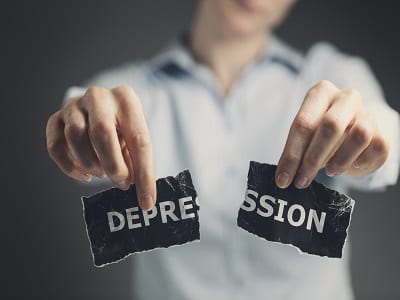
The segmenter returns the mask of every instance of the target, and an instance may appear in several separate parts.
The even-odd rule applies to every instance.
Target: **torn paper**
[[[349,225],[354,202],[351,198],[334,190],[329,189],[314,181],[307,189],[297,189],[293,184],[285,189],[280,189],[275,183],[274,177],[277,166],[250,161],[247,188],[244,201],[239,210],[237,221],[238,226],[256,235],[269,241],[291,244],[306,253],[338,258],[342,258],[342,251],[347,235],[347,230]]]
[[[189,171],[185,170],[174,177],[161,178],[156,181],[157,191],[157,201],[155,207],[149,211],[142,211],[138,204],[135,185],[133,185],[126,191],[114,188],[102,192],[88,197],[82,197],[86,227],[95,266],[101,266],[121,260],[131,254],[158,248],[165,248],[175,245],[179,245],[200,239],[197,194],[193,185]]]

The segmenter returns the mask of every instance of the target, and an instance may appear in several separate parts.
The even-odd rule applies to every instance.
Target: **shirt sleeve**
[[[361,58],[343,54],[327,44],[323,44],[314,49],[314,63],[319,63],[319,74],[324,77],[319,78],[331,80],[340,89],[353,88],[359,91],[362,95],[366,108],[373,114],[377,121],[380,130],[389,143],[390,147],[389,154],[387,160],[378,170],[367,176],[359,177],[355,177],[344,175],[338,177],[342,184],[349,188],[361,190],[382,190],[387,186],[396,184],[398,177],[400,161],[400,121],[398,112],[391,108],[386,101],[381,87],[368,64]]]

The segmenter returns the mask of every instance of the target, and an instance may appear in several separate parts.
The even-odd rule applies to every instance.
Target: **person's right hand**
[[[125,85],[111,89],[107,89],[100,87],[90,87],[82,97],[70,99],[62,109],[56,112],[49,118],[46,129],[47,147],[50,156],[64,173],[70,177],[79,180],[90,181],[93,175],[100,177],[108,176],[118,188],[125,190],[129,188],[130,184],[135,183],[140,207],[145,210],[149,210],[154,206],[156,199],[156,188],[154,175],[152,145],[150,135],[147,127],[140,100],[131,87]]]

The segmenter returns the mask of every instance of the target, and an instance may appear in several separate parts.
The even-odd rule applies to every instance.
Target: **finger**
[[[79,164],[72,156],[69,151],[67,143],[64,134],[64,124],[60,117],[60,113],[58,112],[49,118],[46,129],[47,148],[50,156],[60,169],[68,176],[74,179],[89,182],[91,179],[91,175],[84,172]]]
[[[89,137],[88,130],[87,119],[84,113],[75,105],[73,104],[65,108],[63,112],[63,118],[65,126],[64,131],[67,143],[70,149],[71,154],[78,160],[80,164],[88,173],[93,174],[99,177],[103,177],[105,173],[93,148]]]
[[[386,160],[388,156],[389,150],[389,146],[386,140],[383,139],[381,135],[375,134],[371,142],[368,146],[354,162],[351,169],[347,173],[354,176],[361,176],[366,175],[376,170],[383,165]]]
[[[151,140],[144,116],[141,103],[139,99],[131,88],[127,86],[122,86],[112,90],[119,102],[119,106],[120,110],[118,114],[118,123],[121,129],[121,133],[127,144],[128,150],[132,159],[135,177],[137,195],[142,209],[147,210],[151,209],[154,205],[156,200],[156,189],[153,165],[153,156]]]
[[[361,102],[361,96],[353,90],[338,92],[330,107],[323,117],[305,153],[295,178],[295,183],[298,188],[306,188],[311,182],[322,167],[332,151],[341,140],[347,129],[352,123],[354,121],[357,110],[359,110]]]
[[[374,121],[364,113],[356,119],[344,141],[340,147],[330,159],[326,165],[326,172],[328,176],[334,176],[339,175],[343,173],[352,167],[352,163],[356,160],[367,147],[371,142],[374,132],[375,128]]]
[[[285,188],[289,186],[295,175],[308,145],[322,117],[328,108],[332,99],[331,95],[338,90],[331,82],[323,81],[317,84],[307,93],[303,102],[291,126],[285,146],[277,167],[275,178],[277,185],[281,188]]]
[[[333,157],[345,140],[347,136],[349,129],[347,128],[345,132],[342,136],[339,141],[331,150],[329,154],[324,161],[322,165],[322,167],[326,166],[326,165],[331,158]]]
[[[128,167],[129,172],[130,176],[129,175],[129,180],[131,184],[135,184],[135,176],[134,172],[133,163],[128,149],[126,143],[124,139],[120,138],[120,141],[121,149],[124,159],[125,162]]]
[[[112,95],[107,89],[97,88],[90,88],[84,96],[86,100],[83,102],[87,110],[89,125],[89,136],[100,161],[101,165],[110,179],[121,189],[127,190],[130,184],[129,179],[129,170],[123,158],[117,134],[115,114],[116,110]]]

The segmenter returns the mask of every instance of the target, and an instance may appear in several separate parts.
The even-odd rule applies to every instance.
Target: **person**
[[[273,35],[273,29],[284,20],[296,0],[199,0],[190,32],[174,41],[151,60],[128,63],[97,75],[83,86],[68,89],[63,107],[49,118],[46,130],[48,151],[52,159],[65,174],[77,180],[90,181],[94,175],[101,178],[107,176],[118,188],[125,189],[135,182],[140,205],[144,209],[152,209],[156,200],[155,178],[173,175],[186,168],[191,171],[201,205],[201,242],[134,255],[132,293],[137,299],[353,299],[349,270],[349,243],[341,260],[301,254],[291,247],[266,242],[236,227],[237,212],[243,197],[249,160],[278,164],[275,179],[278,186],[284,188],[293,183],[299,190],[307,187],[314,178],[344,192],[350,188],[375,189],[396,183],[399,164],[399,116],[386,102],[381,89],[364,59],[342,53],[328,43],[317,43],[303,55]]]

